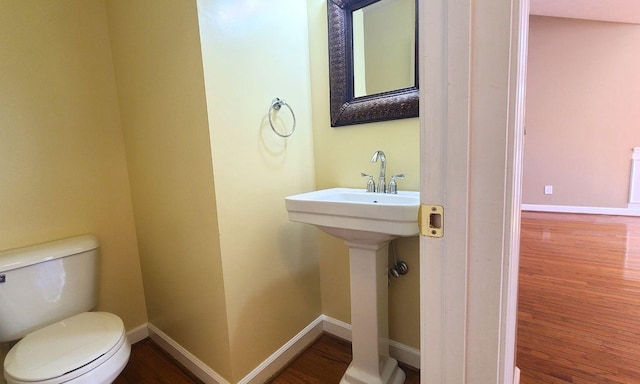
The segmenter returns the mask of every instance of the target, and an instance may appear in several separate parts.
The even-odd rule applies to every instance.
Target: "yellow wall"
[[[315,229],[289,222],[284,202],[286,196],[314,189],[311,100],[309,80],[308,45],[306,3],[298,1],[282,0],[262,2],[199,0],[198,6],[216,195],[231,354],[232,378],[234,382],[243,377],[321,314],[318,261]],[[286,140],[276,136],[269,127],[267,111],[274,96],[288,100],[296,115],[297,125],[295,134]],[[276,115],[289,127],[292,121],[286,108]]]
[[[366,62],[366,94],[374,94],[413,86],[415,82],[415,38],[416,34],[414,25],[411,21],[415,19],[415,0],[397,0],[375,3],[363,8],[364,18],[364,38]]]
[[[0,250],[87,233],[95,233],[100,241],[100,288],[98,309],[113,312],[122,317],[128,330],[147,321],[123,140],[103,1],[75,0],[60,2],[15,0],[0,2],[0,222]]]
[[[0,174],[3,186],[0,203],[0,250],[87,232],[97,233],[101,242],[101,283],[99,308],[119,314],[129,329],[146,322],[145,299],[150,321],[232,383],[238,381],[322,313],[349,322],[349,271],[346,246],[312,227],[288,222],[283,197],[305,191],[334,186],[364,187],[360,172],[377,173],[379,165],[368,162],[375,149],[387,152],[389,175],[405,171],[407,179],[398,183],[401,189],[418,190],[419,120],[413,119],[332,129],[329,123],[325,0],[279,1],[275,4],[204,0],[197,2],[101,0],[38,2],[16,0],[0,2],[0,106]],[[418,347],[418,241],[414,238],[398,241],[399,257],[409,263],[412,273],[391,283],[391,338]],[[297,130],[290,139],[277,138],[268,125],[267,110],[273,97],[285,98],[296,112]],[[277,115],[287,125],[292,124],[285,109]]]
[[[229,378],[229,345],[213,177],[196,8],[196,2],[109,0],[107,7],[129,170],[149,321],[220,374]]]
[[[419,190],[420,181],[419,166],[419,118],[335,128],[330,128],[329,103],[329,89],[326,0],[308,0],[309,36],[313,113],[316,183],[318,189],[340,186],[362,188],[366,187],[366,180],[360,177],[360,171],[378,176],[380,163],[369,163],[373,152],[380,149],[387,154],[387,176],[404,172],[408,178],[398,181],[399,190]],[[419,349],[419,245],[417,237],[397,240],[398,257],[409,264],[411,272],[403,278],[392,280],[390,287],[390,338]],[[349,275],[348,249],[341,241],[319,231],[319,243],[323,313],[346,322],[350,321]]]

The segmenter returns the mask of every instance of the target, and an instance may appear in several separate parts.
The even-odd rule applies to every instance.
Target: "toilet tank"
[[[91,310],[97,304],[97,283],[98,241],[94,235],[83,235],[76,237],[0,252],[0,342],[17,340],[34,330],[79,313]]]

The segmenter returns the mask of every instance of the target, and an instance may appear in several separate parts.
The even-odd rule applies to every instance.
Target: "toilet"
[[[0,252],[0,343],[19,341],[9,350],[4,362],[4,376],[8,384],[54,384],[59,383],[82,384],[106,384],[114,381],[127,364],[131,350],[122,320],[116,315],[105,312],[89,312],[97,303],[98,242],[95,236],[84,235],[27,247]]]

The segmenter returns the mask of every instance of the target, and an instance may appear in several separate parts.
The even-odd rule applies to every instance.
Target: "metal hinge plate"
[[[430,237],[439,238],[443,237],[444,233],[444,210],[443,206],[422,204],[419,209],[418,218],[418,222],[421,235]]]

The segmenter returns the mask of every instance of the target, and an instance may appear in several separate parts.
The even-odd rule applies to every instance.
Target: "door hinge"
[[[444,233],[444,210],[443,206],[437,205],[433,205],[421,204],[418,215],[418,223],[421,235],[430,237],[439,238],[443,237]]]

